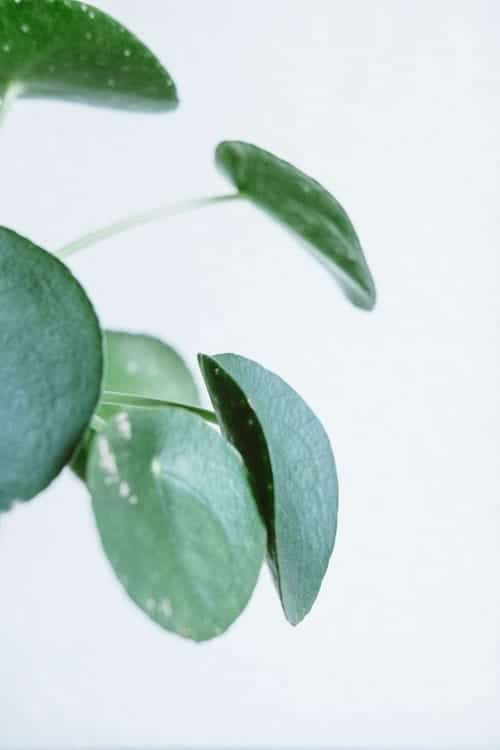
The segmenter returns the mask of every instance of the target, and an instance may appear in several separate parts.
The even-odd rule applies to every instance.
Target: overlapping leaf
[[[93,442],[87,469],[87,482],[92,495],[94,512],[105,551],[124,588],[141,609],[162,627],[197,641],[212,638],[226,630],[246,605],[255,585],[265,551],[265,531],[252,495],[243,461],[235,449],[199,417],[177,407],[125,412],[115,415]]]
[[[267,527],[269,559],[286,616],[292,624],[297,624],[308,613],[316,598],[334,545],[337,518],[338,490],[335,464],[329,440],[320,422],[298,394],[280,378],[253,361],[231,354],[224,354],[213,357],[200,356],[200,365],[215,409],[225,433],[238,449],[246,462],[260,508]]]
[[[104,339],[105,365],[104,390],[132,394],[150,398],[196,405],[199,404],[199,395],[193,376],[181,356],[170,346],[157,338],[147,335],[106,330]]]
[[[90,420],[99,398],[102,375],[102,344],[100,328],[92,306],[80,285],[65,266],[53,256],[10,230],[1,227],[0,232],[0,509],[7,509],[13,500],[28,500],[45,488],[70,459]]]
[[[105,361],[102,400],[97,413],[100,417],[107,419],[124,408],[124,396],[138,396],[137,405],[141,404],[141,399],[174,402],[195,406],[199,405],[199,396],[197,386],[189,369],[182,358],[171,346],[153,336],[114,331],[104,331],[104,349]],[[72,467],[81,479],[85,479],[85,468],[90,444],[93,438],[93,431],[89,431],[84,440],[72,463]],[[130,404],[131,399],[126,397],[126,403]]]

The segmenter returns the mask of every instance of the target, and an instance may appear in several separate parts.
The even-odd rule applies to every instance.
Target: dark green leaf
[[[45,488],[70,459],[90,420],[98,401],[102,376],[102,345],[100,329],[92,306],[81,287],[64,264],[26,239],[5,228],[0,229],[0,509],[6,509],[14,499],[27,500]]]
[[[215,409],[225,433],[238,449],[245,460],[268,532],[268,549],[269,559],[287,619],[293,624],[300,622],[312,606],[317,596],[334,545],[337,519],[338,490],[335,464],[329,440],[321,424],[299,395],[282,380],[253,361],[231,354],[223,354],[211,358],[200,354],[200,365]]]
[[[70,464],[70,468],[72,469],[79,479],[85,482],[86,476],[86,467],[91,444],[91,443],[95,436],[95,432],[93,428],[89,428],[75,451]]]
[[[219,143],[216,152],[216,160],[223,172],[227,174],[239,190],[306,241],[317,257],[338,280],[350,300],[356,305],[365,309],[371,309],[375,306],[376,295],[375,286],[358,238],[350,219],[338,201],[317,182],[291,165],[268,152],[253,145],[237,141]]]
[[[112,18],[90,5],[72,0],[0,0],[0,99],[10,91],[15,95],[29,97],[52,97],[98,105],[140,110],[164,110],[175,106],[177,101],[175,85],[167,72],[156,58],[134,35]]]
[[[87,471],[87,480],[104,549],[117,575],[131,598],[162,627],[197,641],[212,638],[226,630],[244,608],[254,588],[265,551],[265,531],[252,495],[243,461],[235,449],[199,417],[180,408],[124,411],[112,418],[93,441]]]

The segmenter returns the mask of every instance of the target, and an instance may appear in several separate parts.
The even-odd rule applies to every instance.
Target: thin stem
[[[14,100],[21,93],[22,89],[22,84],[12,83],[6,89],[3,97],[0,101],[0,126],[2,126]]]
[[[91,427],[94,431],[99,432],[106,426],[106,424],[105,420],[98,416],[99,415],[94,414],[91,421]]]
[[[138,213],[116,221],[97,230],[87,234],[58,249],[55,254],[60,258],[64,258],[78,251],[139,226],[143,226],[149,223],[184,213],[204,207],[242,198],[240,192],[186,200]]]
[[[107,406],[125,406],[135,408],[151,408],[174,407],[182,408],[197,414],[211,423],[218,424],[217,416],[212,412],[190,405],[142,396],[138,395],[112,391],[104,391],[101,398],[100,405]]]
[[[9,102],[8,98],[7,93],[6,93],[0,102],[0,125],[1,127],[6,117],[9,107]]]

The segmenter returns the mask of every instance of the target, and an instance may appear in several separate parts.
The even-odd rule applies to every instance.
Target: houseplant
[[[199,641],[222,633],[241,611],[251,595],[266,548],[286,616],[293,623],[300,621],[314,603],[333,545],[336,531],[337,479],[329,441],[313,413],[284,382],[255,363],[235,355],[200,357],[201,369],[217,415],[201,410],[190,374],[172,348],[154,339],[113,332],[102,332],[88,297],[60,259],[106,237],[169,212],[162,209],[118,222],[50,253],[5,228],[0,234],[0,332],[2,348],[0,416],[7,429],[0,440],[0,505],[6,512],[14,499],[32,499],[70,460],[89,486],[103,546],[124,587],[140,607],[162,627]],[[123,27],[91,6],[63,0],[42,1],[0,1],[1,92],[5,111],[17,96],[56,96],[97,105],[162,112],[177,105],[176,87],[168,73],[145,47]],[[237,188],[235,192],[178,206],[174,211],[233,200],[250,199],[298,234],[340,280],[349,298],[360,307],[371,308],[375,300],[374,286],[355,233],[343,209],[322,187],[287,163],[251,144],[227,140],[216,148],[216,160]],[[209,423],[220,424],[224,438]]]

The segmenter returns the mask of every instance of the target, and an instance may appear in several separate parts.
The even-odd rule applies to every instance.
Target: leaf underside
[[[111,17],[90,5],[72,0],[0,0],[0,100],[9,90],[17,96],[57,98],[95,105],[146,111],[161,111],[177,106],[176,88],[169,74],[154,55],[139,39]]]
[[[220,143],[216,150],[216,163],[241,192],[304,240],[317,258],[335,277],[352,303],[364,309],[372,309],[376,301],[375,285],[355,230],[347,214],[338,201],[317,182],[287,162],[260,148],[248,143],[237,141],[228,141]]]
[[[299,623],[311,608],[316,598],[333,549],[337,522],[338,488],[335,464],[329,440],[320,422],[298,394],[278,377],[253,361],[230,353],[211,357],[200,355],[200,366],[216,412],[224,432],[241,454],[247,465],[261,513],[267,528],[269,561],[287,618],[293,624]]]

